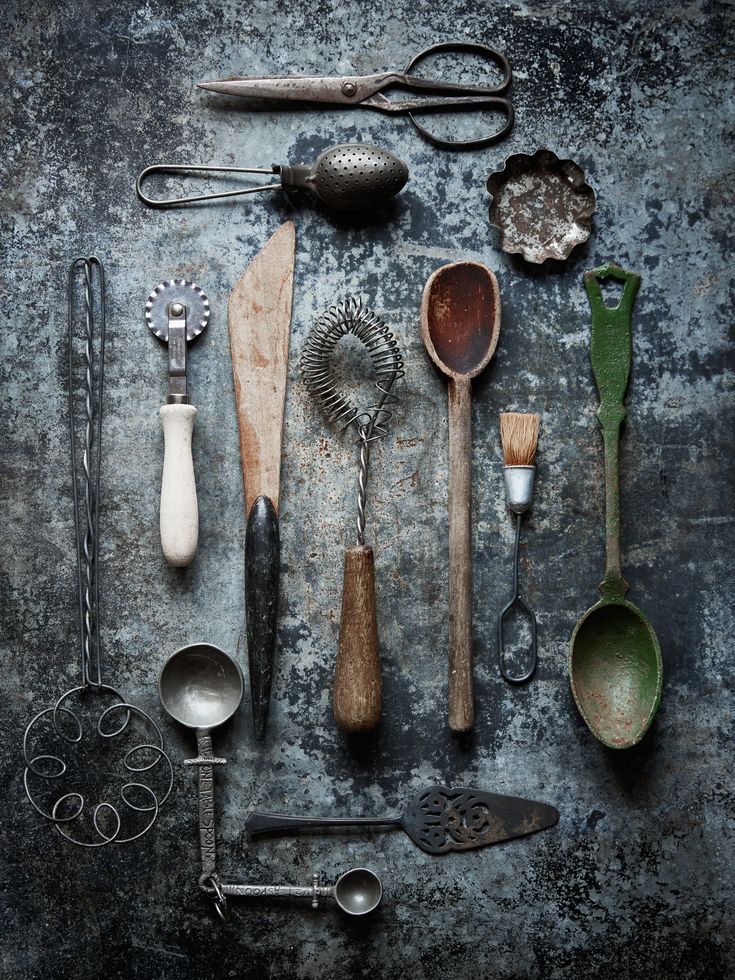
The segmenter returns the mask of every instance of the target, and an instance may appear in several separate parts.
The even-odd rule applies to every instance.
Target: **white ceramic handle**
[[[160,410],[165,445],[160,507],[160,529],[162,549],[166,560],[173,566],[181,567],[189,565],[195,556],[198,538],[198,506],[192,455],[192,433],[197,414],[196,408],[189,404],[166,404]]]

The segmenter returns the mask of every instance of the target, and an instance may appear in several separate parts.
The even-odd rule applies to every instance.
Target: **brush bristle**
[[[540,419],[539,414],[511,413],[500,413],[500,429],[505,465],[510,466],[530,466],[534,464],[539,431]]]

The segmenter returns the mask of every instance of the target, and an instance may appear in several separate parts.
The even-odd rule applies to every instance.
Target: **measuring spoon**
[[[487,366],[496,348],[499,336],[501,307],[497,280],[493,272],[483,265],[475,262],[459,262],[442,266],[431,275],[424,288],[421,317],[421,332],[428,355],[441,372],[448,376],[449,422],[449,703],[448,713],[450,729],[458,733],[468,732],[473,726],[471,509],[471,471],[472,449],[471,418],[471,380]]]
[[[596,738],[610,748],[628,748],[639,742],[650,726],[660,703],[662,687],[662,660],[659,645],[653,627],[641,611],[624,597],[629,587],[622,574],[620,552],[619,445],[620,427],[627,414],[623,401],[628,382],[632,358],[632,308],[641,278],[610,262],[584,274],[584,282],[592,310],[590,357],[600,399],[597,415],[603,434],[605,462],[606,508],[606,575],[600,586],[602,598],[581,617],[571,638],[570,677],[573,695],[584,720]],[[618,305],[609,308],[603,299],[599,283],[611,277],[623,286]]]
[[[199,816],[202,871],[199,881],[202,886],[216,879],[216,841],[214,811],[214,788],[213,765],[224,765],[226,760],[213,756],[211,730],[225,723],[238,710],[243,694],[243,681],[240,668],[230,656],[216,646],[204,643],[198,643],[181,648],[172,655],[162,669],[159,680],[159,696],[164,709],[176,722],[196,731],[198,757],[185,762],[199,767]]]
[[[312,908],[318,908],[320,899],[325,897],[334,899],[341,910],[348,915],[357,916],[368,914],[377,908],[382,898],[382,883],[377,874],[367,868],[354,868],[342,874],[333,886],[323,886],[321,873],[314,873],[311,886],[284,886],[249,884],[224,884],[220,889],[223,896],[230,897],[261,897],[278,896],[311,898]]]

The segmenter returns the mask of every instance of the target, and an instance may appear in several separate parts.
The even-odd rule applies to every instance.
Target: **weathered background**
[[[478,0],[292,3],[9,0],[4,6],[2,167],[3,619],[3,975],[10,977],[527,977],[725,977],[735,970],[733,929],[732,372],[726,361],[731,319],[732,191],[726,3],[482,2]],[[217,790],[222,873],[230,879],[306,883],[317,868],[329,878],[361,862],[383,875],[386,902],[370,922],[355,923],[293,903],[241,904],[223,927],[199,891],[194,774],[182,766],[193,740],[161,717],[155,684],[163,660],[181,644],[204,638],[234,653],[243,621],[241,477],[226,325],[227,292],[267,238],[286,217],[297,222],[297,267],[282,489],[283,566],[279,658],[268,740],[254,743],[247,699],[234,723],[215,736],[215,750],[229,759]],[[32,812],[23,795],[20,738],[31,715],[76,681],[76,630],[65,406],[65,276],[70,257],[93,252],[104,258],[110,280],[102,547],[104,652],[108,678],[161,720],[177,769],[177,787],[155,833],[136,846],[84,853],[66,844]],[[654,622],[665,660],[665,690],[656,724],[639,749],[616,755],[594,742],[574,707],[565,670],[569,638],[579,614],[594,602],[603,564],[601,448],[587,351],[590,314],[581,279],[584,270],[611,258],[644,277],[634,315],[635,360],[622,458],[624,560],[632,597]],[[337,633],[343,545],[352,539],[356,467],[350,439],[330,431],[298,382],[298,357],[315,315],[347,292],[358,292],[393,325],[406,352],[406,377],[391,436],[373,456],[368,533],[376,548],[385,694],[383,730],[366,744],[348,745],[330,721],[330,688]],[[464,258],[486,262],[502,283],[503,319],[498,355],[475,386],[474,435],[476,730],[468,745],[451,738],[446,723],[446,390],[420,343],[418,312],[424,280],[442,262]],[[499,146],[464,155],[432,149],[403,121],[349,110],[248,113],[194,89],[195,81],[234,73],[365,72],[403,66],[415,50],[456,37],[484,41],[505,51],[514,69],[515,131]],[[297,210],[280,194],[189,211],[152,212],[139,205],[132,186],[140,168],[159,160],[261,165],[311,160],[328,145],[357,139],[390,147],[408,162],[412,179],[392,211],[353,223],[308,204]],[[443,780],[548,800],[562,811],[557,829],[479,853],[431,859],[400,834],[247,843],[242,825],[251,806],[306,812],[392,812],[426,782]],[[163,443],[157,414],[165,392],[165,353],[144,325],[144,301],[154,284],[173,276],[191,276],[208,292],[213,312],[210,327],[190,353],[201,527],[199,556],[187,572],[168,569],[161,557],[156,523]],[[483,182],[509,153],[540,146],[576,159],[599,194],[592,237],[565,265],[539,271],[498,251]],[[508,591],[512,534],[501,487],[497,412],[510,408],[543,413],[537,494],[523,543],[523,576],[540,622],[540,668],[532,685],[513,691],[498,677],[493,624]]]

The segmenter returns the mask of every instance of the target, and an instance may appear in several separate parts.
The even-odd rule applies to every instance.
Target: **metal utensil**
[[[387,424],[392,415],[389,406],[398,400],[391,390],[396,380],[403,376],[403,360],[397,341],[386,325],[374,311],[363,307],[359,299],[351,297],[321,315],[311,332],[301,358],[301,373],[307,388],[322,404],[330,422],[338,422],[343,429],[353,425],[357,432],[360,449],[357,508],[357,544],[345,551],[342,610],[333,692],[333,713],[338,728],[345,733],[369,732],[379,724],[381,711],[382,690],[375,604],[374,563],[372,548],[364,540],[368,469],[371,444],[387,435]],[[331,359],[338,342],[351,334],[364,344],[370,356],[379,395],[374,404],[364,407],[353,404],[336,386],[332,372]]]
[[[254,884],[229,884],[221,881],[217,870],[216,853],[216,823],[214,803],[214,765],[224,765],[226,760],[213,756],[211,731],[228,721],[238,709],[243,696],[243,678],[237,663],[218,647],[202,642],[181,648],[170,657],[162,669],[159,680],[159,693],[162,706],[175,721],[196,731],[198,756],[184,762],[199,768],[199,826],[202,870],[198,885],[213,901],[217,913],[223,921],[229,918],[227,898],[275,896],[310,897],[315,908],[323,897],[334,898],[341,909],[351,915],[365,914],[376,908],[383,896],[379,877],[367,869],[354,869],[342,875],[333,887],[323,887],[320,874],[314,874],[312,887],[277,886]]]
[[[229,335],[238,420],[247,524],[245,543],[245,585],[249,672],[254,726],[257,740],[265,738],[276,650],[280,560],[279,498],[282,437],[287,379],[295,254],[295,226],[288,221],[279,228],[249,265],[231,292],[229,300]]]
[[[500,248],[509,254],[520,254],[528,262],[539,264],[550,258],[565,261],[575,246],[587,240],[591,232],[591,218],[596,206],[595,193],[587,183],[582,169],[570,159],[561,159],[549,149],[539,149],[532,155],[522,153],[510,155],[501,170],[489,175],[486,188],[493,198],[489,210],[490,223],[501,231]]]
[[[468,42],[444,42],[433,45],[414,56],[403,72],[392,71],[362,76],[315,77],[236,77],[222,80],[199,83],[200,88],[227,95],[247,98],[332,104],[344,107],[373,109],[384,113],[406,115],[420,135],[439,148],[468,149],[483,147],[497,141],[510,132],[515,117],[512,103],[505,96],[512,79],[511,69],[505,57],[499,52],[483,44]],[[479,56],[501,70],[502,78],[498,84],[481,86],[439,81],[411,75],[412,71],[425,59],[443,53],[461,53]],[[472,140],[449,140],[432,133],[415,118],[415,113],[497,110],[505,116],[505,124],[497,131]],[[391,99],[382,92],[398,86],[421,94],[409,99]]]
[[[214,807],[214,765],[225,765],[226,760],[213,756],[211,731],[228,721],[239,707],[243,693],[243,682],[240,668],[230,656],[216,646],[204,643],[196,643],[177,650],[164,665],[159,678],[159,694],[162,706],[175,721],[196,732],[198,754],[196,758],[185,760],[185,764],[199,767],[199,812],[200,848],[202,871],[199,880],[200,888],[212,895],[218,882],[216,863],[216,830]]]
[[[471,508],[471,471],[472,449],[471,414],[471,380],[486,367],[493,355],[499,338],[501,306],[497,279],[490,269],[476,262],[458,262],[441,267],[431,275],[424,288],[421,316],[421,332],[428,355],[437,367],[448,377],[449,423],[449,671],[448,713],[450,729],[458,733],[468,732],[473,726]]]
[[[89,848],[138,840],[151,829],[173,786],[173,770],[158,726],[146,712],[126,700],[116,689],[103,682],[99,630],[99,536],[101,448],[105,338],[105,280],[102,262],[94,256],[74,259],[68,276],[68,407],[80,625],[81,683],[62,694],[54,705],[37,713],[25,730],[23,744],[25,790],[31,804],[68,841]],[[102,748],[99,739],[111,742],[119,738],[125,771],[136,775],[122,785],[116,785],[113,772],[106,773],[101,789],[103,798],[92,808],[88,826],[84,827],[86,800],[79,788],[97,775],[94,763]],[[84,273],[84,398],[75,397],[74,370],[74,330],[77,319],[75,285],[79,269]],[[68,772],[71,789],[47,805],[39,804],[36,798]],[[39,751],[35,746],[43,737],[62,741],[63,756]],[[157,776],[157,792],[139,780],[144,772]],[[129,747],[139,737],[134,723],[148,733],[146,739]],[[161,772],[153,773],[162,759],[166,765]],[[156,744],[148,741],[152,733]]]
[[[628,413],[623,401],[628,382],[632,358],[632,307],[641,279],[611,262],[585,273],[584,281],[592,312],[590,352],[592,367],[600,398],[597,416],[602,428],[605,458],[606,512],[606,566],[604,579],[600,586],[602,598],[582,616],[572,635],[569,666],[572,692],[583,718],[595,737],[609,748],[628,748],[639,742],[650,726],[660,703],[663,671],[661,653],[653,627],[641,611],[624,597],[629,587],[622,574],[620,551],[619,449],[620,425]],[[611,307],[605,305],[599,283],[610,278],[623,285],[618,305]]]
[[[166,403],[159,412],[163,429],[165,446],[160,505],[160,530],[162,549],[169,564],[180,567],[189,565],[195,556],[198,542],[198,505],[192,454],[192,436],[198,410],[190,403],[187,384],[187,345],[202,333],[208,324],[210,312],[209,301],[199,285],[184,279],[171,279],[156,286],[149,295],[145,309],[146,322],[154,335],[167,344],[169,360],[169,389]]]
[[[503,475],[508,508],[515,516],[516,525],[513,558],[513,594],[498,616],[497,627],[499,663],[501,674],[508,683],[520,685],[528,682],[534,675],[537,664],[537,623],[534,611],[521,595],[519,585],[519,555],[522,518],[532,505],[535,470],[534,460],[536,451],[540,419],[538,415],[529,413],[500,413],[500,427],[504,458]],[[506,653],[504,641],[505,620],[516,606],[526,615],[531,630],[531,643],[526,655],[526,668],[521,674],[511,674],[506,663]]]
[[[324,203],[340,210],[355,210],[379,207],[385,204],[403,189],[409,177],[407,165],[392,153],[384,149],[366,144],[342,144],[323,151],[313,165],[273,166],[269,169],[184,165],[157,164],[144,169],[136,180],[136,190],[139,197],[148,206],[161,208],[244,195],[268,190],[308,190]],[[259,186],[201,195],[154,200],[143,193],[142,186],[144,181],[155,174],[184,174],[189,173],[252,174],[277,174],[280,182]]]
[[[219,886],[224,897],[266,897],[277,896],[310,898],[312,907],[317,909],[322,898],[333,898],[341,910],[350,916],[361,916],[374,911],[378,906],[382,898],[382,884],[380,878],[373,871],[363,868],[354,868],[341,875],[333,886],[323,886],[322,875],[318,873],[313,874],[312,885],[307,887],[248,884]]]
[[[400,828],[425,852],[436,855],[454,851],[470,850],[532,834],[555,825],[560,817],[558,811],[548,804],[461,787],[452,788],[436,785],[421,790],[400,816],[380,818],[364,817],[325,818],[317,817],[301,817],[253,811],[246,820],[246,830],[251,837],[268,834],[287,834],[302,830],[364,827]]]

